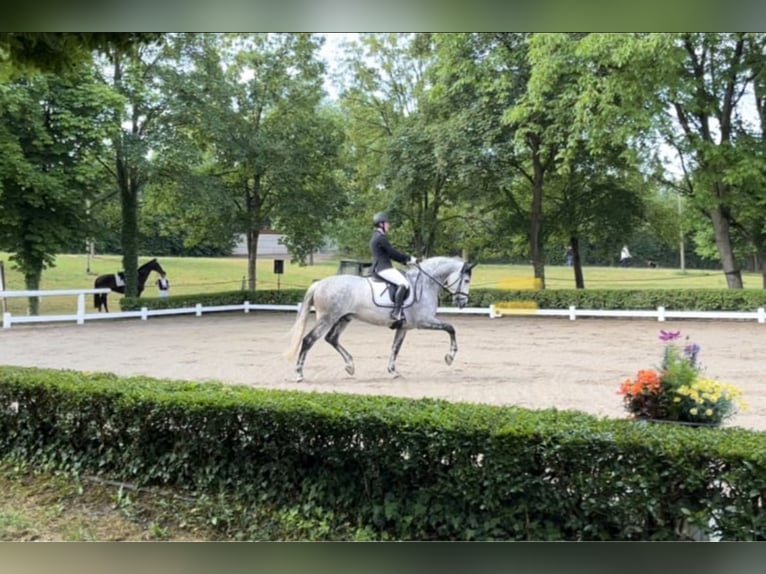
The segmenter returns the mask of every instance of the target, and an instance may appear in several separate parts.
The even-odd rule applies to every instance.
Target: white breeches
[[[387,281],[395,284],[401,286],[409,287],[409,283],[402,273],[398,269],[392,268],[381,270],[382,271],[377,271],[377,275],[383,278]]]

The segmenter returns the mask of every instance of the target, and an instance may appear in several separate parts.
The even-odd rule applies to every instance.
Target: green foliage
[[[120,300],[121,311],[132,311],[139,310],[144,307],[148,309],[164,309],[193,307],[198,304],[209,306],[237,305],[246,302],[253,304],[266,304],[293,305],[301,302],[306,291],[300,289],[282,289],[284,290],[235,291],[212,293],[204,293],[177,295],[165,298],[155,297],[130,298],[126,297]]]
[[[534,302],[540,309],[567,309],[571,306],[582,309],[655,310],[660,307],[670,310],[754,311],[760,307],[766,307],[766,291],[755,290],[735,291],[724,289],[696,289],[680,290],[666,289],[625,291],[609,289],[580,290],[576,289],[541,290],[517,290],[472,288],[469,303],[474,307],[487,307],[496,303],[513,301]],[[121,307],[123,311],[138,310],[143,307],[150,309],[191,307],[199,303],[206,305],[221,305],[240,304],[247,300],[253,304],[296,304],[302,301],[305,290],[292,288],[280,290],[238,291],[178,295],[168,298],[121,298]],[[451,297],[444,292],[439,305],[451,306]]]
[[[30,72],[40,71],[58,74],[67,73],[89,59],[92,51],[104,51],[117,50],[121,52],[127,52],[138,46],[155,42],[159,39],[160,33],[145,33],[141,32],[121,33],[86,32],[64,33],[16,32],[0,34],[0,65],[8,62],[20,70]]]
[[[485,307],[501,301],[534,301],[540,309],[566,309],[572,306],[581,309],[601,309],[656,310],[659,306],[669,310],[728,311],[754,311],[760,307],[766,307],[766,291],[755,290],[701,289],[644,289],[638,290],[590,289],[586,290],[572,289],[540,290],[536,291],[528,290],[512,291],[508,290],[473,288],[470,297],[472,306]]]
[[[87,227],[86,200],[95,194],[97,179],[93,163],[103,145],[109,118],[104,115],[104,109],[113,104],[115,98],[97,82],[91,67],[81,66],[71,76],[36,74],[4,83],[0,87],[0,248],[12,252],[11,260],[24,275],[27,289],[37,289],[43,269],[52,266],[56,254],[75,241],[84,242]],[[37,314],[36,300],[31,300],[30,313]]]
[[[321,246],[328,229],[346,198],[337,182],[342,131],[337,114],[322,106],[322,64],[317,60],[318,38],[310,34],[190,34],[173,37],[171,48],[176,53],[177,63],[163,74],[168,102],[166,113],[169,120],[157,149],[156,164],[165,184],[155,190],[157,203],[175,211],[176,224],[186,228],[190,243],[217,234],[230,237],[234,233],[246,234],[251,252],[248,271],[249,289],[255,289],[255,242],[263,229],[270,226],[285,234],[293,256],[302,261]]]
[[[272,516],[282,524],[320,540],[342,523],[351,537],[405,540],[672,540],[682,538],[684,517],[709,532],[708,518],[722,539],[766,539],[766,514],[760,502],[766,483],[766,440],[762,434],[738,429],[696,429],[650,426],[629,421],[600,419],[579,412],[451,403],[439,400],[275,391],[219,384],[118,377],[107,374],[1,367],[0,382],[0,453],[40,466],[127,480],[142,485],[169,485],[228,500],[213,517],[230,525],[245,518],[248,508],[283,508]]]

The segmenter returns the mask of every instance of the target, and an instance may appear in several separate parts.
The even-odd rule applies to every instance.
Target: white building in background
[[[282,243],[283,234],[278,233],[272,230],[263,230],[259,235],[257,251],[257,257],[290,259],[288,247]],[[245,234],[238,235],[238,240],[232,252],[233,256],[247,256],[247,243]],[[328,241],[315,253],[318,255],[335,255],[338,251],[337,247],[333,242]]]
[[[259,235],[257,250],[257,256],[281,258],[289,258],[289,253],[287,247],[282,242],[283,235],[271,230],[264,230]],[[232,252],[234,256],[247,256],[247,242],[245,234],[238,235],[238,240]]]

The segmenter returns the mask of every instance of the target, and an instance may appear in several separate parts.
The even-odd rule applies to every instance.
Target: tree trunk
[[[25,286],[26,290],[33,291],[39,291],[42,272],[42,262],[40,262],[39,268],[36,264],[34,269],[30,269],[27,265],[24,275]],[[39,315],[39,309],[40,297],[28,297],[27,314],[31,316],[35,316]]]
[[[752,242],[755,248],[755,253],[753,256],[753,272],[761,272],[762,278],[762,288],[766,289],[766,243],[764,241],[762,236],[757,236]]]
[[[248,288],[251,292],[256,290],[256,274],[257,254],[257,250],[259,235],[259,229],[249,229],[246,234],[247,238],[248,262]]]
[[[577,236],[570,236],[570,243],[573,255],[573,265],[576,289],[583,289],[585,288],[579,249],[579,241]]]
[[[530,237],[531,259],[535,278],[539,278],[543,289],[545,288],[545,271],[543,237],[543,177],[544,169],[539,154],[539,149],[535,148],[533,154],[533,168],[534,172],[533,176],[530,231]]]
[[[720,205],[714,208],[710,211],[710,215],[714,228],[716,244],[719,252],[728,288],[735,289],[743,289],[741,273],[736,263],[731,242],[730,229],[730,223],[728,218]]]
[[[115,163],[117,182],[121,200],[121,232],[122,264],[125,276],[125,296],[134,297],[138,295],[138,184],[134,170],[129,157],[125,133],[121,131],[117,145]],[[125,91],[122,85],[122,61],[119,53],[115,51],[112,55],[114,61],[113,82],[118,91],[125,96]],[[117,125],[120,125],[121,113],[115,113]]]
[[[117,176],[121,202],[121,212],[122,216],[121,229],[122,264],[125,275],[125,297],[135,297],[138,293],[138,195],[137,186],[129,174],[130,167],[125,159],[123,150],[118,150],[117,155]]]

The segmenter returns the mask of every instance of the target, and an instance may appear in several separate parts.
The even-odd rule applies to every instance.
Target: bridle
[[[467,263],[464,263],[460,271],[459,278],[449,283],[440,281],[422,268],[418,262],[415,267],[419,270],[418,271],[427,277],[439,286],[439,288],[445,290],[454,297],[462,295],[467,298],[468,297],[468,293],[462,291],[462,286],[464,279],[464,277],[470,268],[467,269]],[[454,286],[457,283],[457,289],[453,291],[450,288]]]

